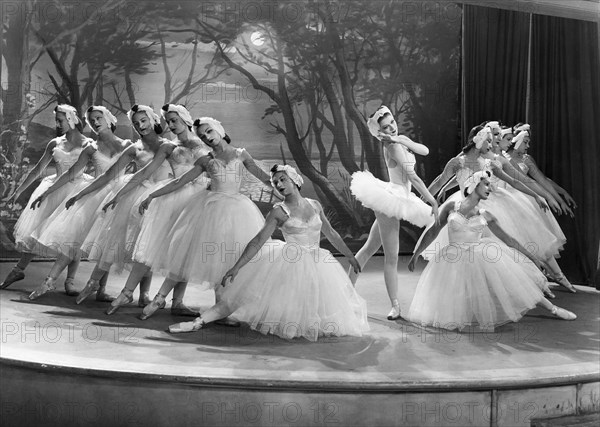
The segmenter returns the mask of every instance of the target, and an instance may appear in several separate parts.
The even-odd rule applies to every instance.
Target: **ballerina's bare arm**
[[[151,161],[145,166],[134,174],[127,184],[121,188],[113,198],[113,199],[103,206],[103,210],[106,212],[108,208],[117,204],[120,198],[138,186],[147,179],[151,177],[152,175],[171,154],[176,145],[170,142],[166,142],[161,145]]]
[[[483,211],[483,215],[487,222],[488,227],[492,233],[508,246],[517,250],[522,253],[526,256],[539,268],[541,268],[541,262],[527,249],[521,245],[518,241],[503,230],[494,215],[487,211]]]
[[[534,179],[555,197],[559,203],[564,199],[568,207],[576,208],[577,206],[574,200],[568,192],[549,178],[540,170],[535,161],[529,154],[525,158],[525,163],[529,168],[529,173],[532,177]],[[570,208],[567,211],[572,217],[574,214]]]
[[[275,207],[270,211],[265,220],[265,223],[263,227],[253,239],[248,243],[240,257],[231,269],[228,270],[222,279],[221,285],[225,287],[228,280],[233,281],[240,269],[254,258],[264,245],[265,243],[271,236],[277,227],[283,224],[288,218],[288,216],[281,207]]]
[[[148,196],[148,199],[157,198],[173,192],[181,188],[201,175],[205,171],[207,170],[207,165],[211,158],[210,156],[204,156],[196,160],[193,167],[178,178],[172,180],[156,190]]]
[[[434,195],[438,193],[443,186],[447,183],[455,176],[456,172],[460,166],[458,157],[454,157],[449,161],[444,168],[443,172],[437,177],[433,181],[428,188],[429,192]]]
[[[445,205],[444,205],[440,214],[439,223],[435,223],[425,231],[425,234],[419,245],[415,249],[411,259],[409,263],[409,270],[413,271],[415,262],[418,258],[422,251],[426,249],[435,239],[446,224],[448,220],[448,216],[455,206],[455,202],[451,202]]]
[[[14,198],[15,201],[26,188],[30,185],[39,177],[42,172],[49,164],[52,160],[53,156],[53,150],[56,146],[57,143],[55,138],[48,143],[42,156],[35,166],[28,173],[25,179],[17,188],[14,192],[9,198]]]
[[[354,268],[356,273],[359,273],[361,269],[353,254],[341,237],[337,231],[332,227],[325,214],[321,205],[318,201],[315,201],[322,224],[321,231],[325,236],[333,245],[337,250],[350,260]]]
[[[80,191],[66,202],[67,210],[77,201],[86,195],[96,191],[102,188],[118,175],[118,173],[126,167],[136,156],[136,149],[131,143],[119,156],[118,160],[112,165],[102,174],[91,183]]]
[[[241,156],[242,156],[243,163],[247,170],[253,175],[266,185],[270,186],[270,175],[263,171],[256,163],[249,153],[244,149]]]
[[[553,210],[559,214],[562,214],[562,210],[559,203],[552,194],[547,191],[534,180],[533,180],[522,172],[519,167],[515,167],[509,160],[502,156],[498,156],[497,158],[500,162],[502,166],[502,170],[509,176],[522,183],[529,188],[529,189],[545,199]]]
[[[413,141],[408,137],[404,135],[398,135],[392,136],[385,134],[381,133],[379,137],[382,141],[387,142],[392,142],[402,144],[414,153],[419,155],[426,156],[430,153],[428,147],[420,143]]]
[[[535,198],[539,206],[544,210],[549,209],[544,199],[537,194],[522,183],[508,175],[503,171],[501,166],[499,167],[492,161],[492,171],[494,174],[496,176],[522,192],[531,196]]]

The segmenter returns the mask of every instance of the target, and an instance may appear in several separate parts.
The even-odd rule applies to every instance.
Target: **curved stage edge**
[[[384,318],[389,308],[381,276],[381,259],[375,258],[360,277],[356,289],[368,301],[371,330],[362,337],[325,338],[314,344],[304,340],[288,341],[249,330],[215,325],[194,334],[170,335],[163,330],[171,323],[182,320],[163,310],[147,321],[138,320],[139,309],[133,304],[108,317],[102,313],[107,304],[90,301],[78,306],[60,291],[30,303],[23,298],[45,276],[49,263],[32,263],[25,280],[0,293],[0,312],[2,323],[0,362],[2,425],[116,425],[263,425],[270,426],[295,425],[392,426],[436,425],[517,426],[562,416],[600,412],[600,293],[580,286],[574,295],[556,289],[556,303],[579,314],[573,323],[551,319],[542,309],[533,310],[518,323],[505,325],[493,333],[468,332],[461,334],[420,327],[405,321],[389,322]],[[401,265],[400,272],[403,312],[407,310],[418,276]],[[211,304],[213,295],[190,288],[186,296],[187,304],[203,309]],[[113,276],[109,288],[114,294],[121,288],[126,275]],[[82,262],[79,278],[88,277],[92,266]],[[12,265],[0,263],[2,277]],[[162,278],[156,277],[152,286],[155,290]]]

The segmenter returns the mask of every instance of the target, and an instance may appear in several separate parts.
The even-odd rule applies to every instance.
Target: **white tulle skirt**
[[[159,270],[165,264],[168,246],[165,248],[165,242],[170,241],[171,230],[180,213],[193,199],[204,197],[207,191],[208,180],[201,177],[183,186],[178,190],[152,200],[139,225],[139,232],[134,247],[132,257],[134,261]],[[143,193],[133,205],[138,206],[153,190]],[[131,237],[136,233],[135,224],[127,231]]]
[[[85,196],[68,209],[64,206],[56,210],[45,223],[34,231],[33,237],[39,244],[44,246],[49,253],[55,256],[62,255],[72,259],[81,255],[81,247],[91,228],[101,211],[101,203],[110,192],[122,183],[122,177],[113,180],[100,189]]]
[[[85,174],[69,182],[50,194],[44,199],[39,207],[34,210],[30,209],[31,203],[52,185],[59,176],[54,175],[44,178],[34,191],[15,225],[14,234],[15,239],[18,250],[24,252],[33,252],[43,256],[51,256],[52,254],[45,247],[38,244],[36,239],[32,237],[37,228],[43,229],[51,216],[58,209],[64,208],[64,204],[69,197],[74,195],[87,185],[93,178]]]
[[[439,250],[421,274],[407,317],[410,321],[426,326],[432,326],[451,330],[456,329],[460,330],[466,327],[476,327],[482,330],[491,330],[500,325],[510,322],[516,322],[529,310],[533,308],[544,298],[542,290],[547,288],[547,282],[542,273],[523,255],[492,239],[482,239],[481,243],[474,245],[451,245]]]
[[[97,262],[97,267],[108,272],[112,265],[116,272],[121,272],[125,265],[132,262],[132,252],[139,233],[142,216],[139,212],[139,203],[158,186],[163,185],[167,180],[157,183],[146,180],[137,187],[125,194],[114,208],[110,208],[105,212],[100,210],[99,215],[96,219],[82,245],[82,252],[87,256],[88,260]],[[100,205],[100,209],[113,198],[131,179],[134,175],[126,175],[121,181],[105,198]]]
[[[406,187],[389,182],[385,182],[375,177],[367,171],[353,173],[350,188],[352,193],[364,206],[373,210],[384,214],[389,217],[406,220],[419,227],[423,227],[433,223],[434,219],[432,212],[432,208],[424,202],[412,192],[408,191]]]
[[[233,317],[247,324],[253,329],[265,334],[273,334],[286,339],[301,337],[313,342],[324,336],[360,336],[369,329],[366,303],[356,292],[343,268],[328,250],[317,248],[309,248],[276,240],[269,240],[263,247],[256,258],[242,268],[233,282],[227,284],[221,298],[233,312]]]
[[[526,195],[520,192],[514,194],[502,188],[497,188],[490,195],[488,199],[479,201],[479,207],[488,211],[496,217],[501,228],[531,252],[542,259],[558,255],[563,244],[545,225],[541,218],[543,211],[537,205],[533,206],[527,199]],[[423,259],[430,260],[442,248],[449,244],[447,224],[440,232],[436,238],[422,253]],[[441,212],[445,205],[465,199],[458,191],[446,200],[439,210]],[[495,239],[499,243],[501,242],[486,228],[483,236]],[[425,230],[416,245],[417,248],[428,230]]]
[[[236,262],[249,242],[264,226],[264,218],[257,206],[247,197],[241,194],[211,191],[203,197],[195,199],[184,208],[171,231],[168,243],[168,255],[163,265],[152,266],[166,271],[171,279],[186,280],[201,285],[205,288],[213,288],[220,283],[223,276]]]

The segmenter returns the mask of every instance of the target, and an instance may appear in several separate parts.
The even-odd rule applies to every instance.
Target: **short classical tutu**
[[[375,177],[369,171],[362,171],[353,173],[350,188],[352,193],[364,206],[373,210],[384,214],[389,217],[406,220],[419,227],[423,227],[433,223],[434,219],[431,208],[413,193],[402,186],[389,182],[385,182]]]

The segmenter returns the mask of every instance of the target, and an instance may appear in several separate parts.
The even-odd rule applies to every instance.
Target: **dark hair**
[[[468,135],[467,139],[467,143],[463,148],[462,153],[465,154],[473,148],[475,147],[475,143],[473,140],[474,138],[478,133],[480,131],[486,126],[484,125],[478,125],[471,129],[471,130]]]
[[[273,175],[278,172],[281,172],[286,173],[283,171],[278,171],[279,164],[275,164],[271,167],[270,171]],[[299,190],[301,190],[301,186],[294,183],[298,189]],[[287,173],[286,174],[287,176]]]
[[[527,133],[530,138],[531,136],[531,134],[529,130],[522,130],[515,132],[514,130],[515,128],[520,126],[524,124],[522,123],[516,125],[512,128],[513,130],[513,138],[522,133],[525,132]],[[506,151],[509,152],[514,150],[516,143],[511,141],[511,143],[509,147],[508,147]]]
[[[380,124],[381,120],[388,116],[391,116],[391,113],[387,112],[385,114],[378,118],[377,123]]]
[[[156,134],[160,134],[159,135],[163,133],[163,128],[161,124],[159,123],[155,123],[154,127],[153,127]],[[140,105],[136,104],[131,107],[131,111],[135,112],[134,113],[134,114],[138,112],[139,108],[139,106]],[[143,110],[140,112],[144,112]]]

